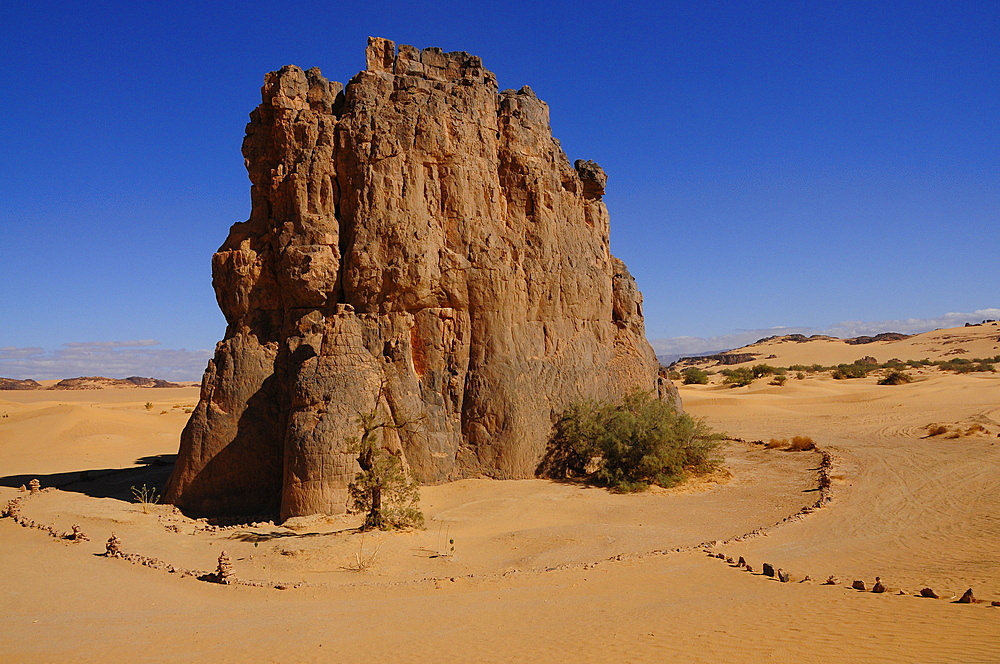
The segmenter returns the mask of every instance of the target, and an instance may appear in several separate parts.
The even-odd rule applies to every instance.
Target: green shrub
[[[643,491],[653,484],[664,487],[675,486],[689,476],[713,471],[721,461],[717,451],[724,436],[712,432],[702,421],[678,410],[672,404],[653,398],[650,393],[638,392],[625,397],[620,404],[590,401],[577,402],[569,407],[557,423],[549,451],[538,471],[551,476],[586,476],[616,492],[632,492]]]
[[[765,376],[772,375],[776,372],[775,368],[770,366],[766,364],[758,364],[753,366],[750,370],[754,378],[760,378]]]
[[[868,373],[872,370],[873,365],[867,364],[858,364],[841,364],[831,372],[831,376],[835,379],[841,379],[862,378],[867,377]]]
[[[941,361],[936,363],[940,370],[947,371],[952,371],[958,373],[987,372],[991,372],[996,371],[991,361],[978,359],[972,360],[961,358],[955,358],[947,361]]]
[[[906,384],[912,382],[912,378],[904,372],[893,369],[886,374],[882,379],[878,381],[878,385],[897,385]]]
[[[777,374],[769,383],[770,385],[781,386],[785,383],[787,379],[787,375],[783,374]]]
[[[723,383],[732,385],[734,387],[748,386],[752,383],[755,377],[751,368],[742,367],[737,369],[728,369],[720,371],[725,377]]]
[[[682,376],[681,373],[675,370],[668,370],[668,378],[673,381],[674,380],[680,380]]]
[[[707,384],[709,380],[709,375],[706,371],[692,367],[684,370],[682,374],[684,384]]]
[[[798,380],[804,380],[805,376],[806,375],[802,372],[800,371],[796,373],[795,378]]]

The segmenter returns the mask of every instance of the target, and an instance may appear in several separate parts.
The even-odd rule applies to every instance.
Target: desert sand
[[[748,387],[682,386],[685,409],[744,442],[807,434],[834,457],[831,503],[803,514],[817,499],[819,455],[733,441],[726,449],[725,471],[676,489],[624,496],[572,483],[475,479],[421,489],[426,531],[358,534],[356,517],[301,518],[283,526],[264,524],[221,527],[176,513],[170,505],[141,506],[131,500],[130,486],[162,486],[197,389],[0,392],[0,505],[22,496],[22,516],[66,532],[77,523],[91,540],[75,543],[0,518],[0,662],[246,661],[283,662],[380,661],[1000,662],[1000,582],[1000,374],[955,375],[925,369],[911,385],[877,386],[875,377],[836,381],[822,374],[772,387],[763,379]],[[113,531],[125,550],[196,572],[192,577],[101,556]],[[197,572],[212,572],[222,549],[231,557],[237,578],[267,586],[221,585],[197,579]],[[927,435],[932,422],[966,432],[973,423],[985,430],[954,438]],[[791,573],[789,584],[759,574],[765,561]],[[850,589],[855,578],[870,588],[877,575],[890,590],[882,595]],[[705,549],[750,562],[753,574],[706,554]],[[50,489],[33,496],[18,489],[33,477]],[[952,603],[970,586],[982,604]],[[870,345],[848,347],[852,356],[876,355]],[[924,587],[933,587],[941,599],[914,597]],[[837,585],[820,585],[833,574]]]

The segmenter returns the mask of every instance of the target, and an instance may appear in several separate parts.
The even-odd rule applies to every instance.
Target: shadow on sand
[[[74,492],[97,498],[112,498],[128,502],[135,501],[130,487],[144,485],[156,488],[161,491],[173,469],[177,454],[163,454],[143,457],[135,460],[136,467],[116,469],[90,469],[48,474],[23,474],[0,477],[0,486],[15,488],[28,484],[32,479],[38,479],[43,488],[54,487],[64,491]]]

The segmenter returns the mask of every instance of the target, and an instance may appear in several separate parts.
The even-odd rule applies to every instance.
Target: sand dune
[[[835,456],[832,504],[781,524],[816,499],[818,455],[733,442],[727,450],[726,473],[683,488],[636,496],[618,496],[584,486],[533,480],[502,482],[479,479],[421,489],[428,530],[364,536],[365,553],[380,549],[370,572],[350,571],[363,540],[352,517],[301,519],[291,528],[269,524],[220,530],[155,504],[146,515],[129,497],[132,484],[162,485],[177,438],[198,390],[23,392],[0,394],[0,504],[23,493],[16,488],[29,476],[60,488],[26,498],[22,513],[63,530],[78,522],[92,541],[73,544],[1,519],[0,661],[177,661],[402,661],[992,662],[1000,648],[1000,608],[915,598],[911,594],[928,585],[947,599],[971,586],[983,600],[1000,600],[1000,375],[954,375],[928,371],[913,385],[877,386],[874,378],[836,381],[824,376],[732,389],[718,385],[681,387],[686,408],[719,429],[746,440],[809,435]],[[212,584],[99,556],[112,530],[128,550],[194,570],[212,571],[221,549],[226,549],[240,578],[305,585],[288,590]],[[767,561],[813,583],[784,583],[739,570],[701,551],[706,540],[719,540],[712,550],[746,558],[758,570]],[[875,576],[906,595],[861,593],[844,586],[857,578],[871,584]],[[986,431],[956,438],[927,435],[931,423],[946,423],[963,431],[976,422]],[[831,574],[841,578],[838,586],[818,585]],[[731,541],[760,528],[768,534]],[[855,354],[869,354],[869,346],[852,347]]]
[[[874,357],[880,364],[896,358],[903,361],[927,359],[934,360],[990,358],[1000,354],[1000,323],[994,322],[966,327],[943,329],[920,334],[896,341],[879,341],[862,344],[850,344],[841,339],[826,337],[801,342],[789,341],[785,336],[728,351],[733,354],[753,354],[753,359],[732,366],[749,366],[756,363],[766,363],[773,366],[806,365],[819,364],[827,366],[853,362],[867,356]],[[693,361],[684,361],[684,366],[719,366],[716,361]]]

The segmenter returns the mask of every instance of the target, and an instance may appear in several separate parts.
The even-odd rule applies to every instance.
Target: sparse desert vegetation
[[[677,376],[683,378],[683,383],[688,385],[693,384],[707,384],[709,381],[709,372],[693,367],[686,369]]]
[[[912,377],[908,374],[897,369],[890,369],[883,378],[878,381],[878,385],[898,385],[907,384],[912,382]]]
[[[134,498],[135,502],[139,504],[144,514],[149,513],[151,506],[159,503],[161,497],[157,491],[156,487],[150,486],[142,483],[141,487],[132,486],[131,491]]]
[[[358,455],[357,460],[360,470],[348,487],[354,511],[365,514],[362,530],[378,529],[385,530],[411,528],[423,528],[424,516],[419,507],[420,496],[418,483],[408,476],[402,462],[401,453],[385,447],[383,437],[386,430],[409,425],[391,422],[382,415],[378,407],[384,392],[380,387],[374,408],[357,416],[363,435],[351,442],[350,450]]]
[[[625,493],[643,491],[654,485],[670,488],[692,475],[704,474],[717,468],[721,460],[718,451],[724,436],[713,432],[701,421],[646,393],[641,392],[628,395],[620,404],[588,401],[572,404],[556,424],[556,431],[550,447],[550,459],[559,459],[548,468],[555,475],[586,476],[616,492]]]
[[[796,435],[790,439],[784,439],[772,438],[764,445],[768,449],[783,449],[787,451],[806,451],[816,449],[816,443],[811,437],[807,436]]]

